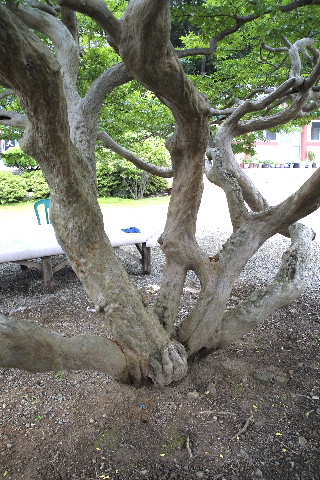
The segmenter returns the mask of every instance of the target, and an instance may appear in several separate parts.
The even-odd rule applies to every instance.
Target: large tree
[[[98,0],[58,0],[45,3],[35,0],[20,2],[0,1],[0,84],[3,98],[14,95],[19,98],[22,110],[1,109],[1,124],[24,130],[20,148],[37,160],[50,186],[52,203],[51,214],[55,232],[75,271],[97,308],[101,321],[101,335],[64,337],[29,322],[1,316],[0,366],[38,371],[72,369],[94,369],[106,372],[119,381],[141,383],[147,380],[163,385],[179,380],[186,374],[189,359],[229,344],[263,320],[276,309],[291,302],[304,290],[303,276],[314,232],[296,222],[320,206],[320,169],[299,190],[279,205],[271,207],[236,162],[232,147],[234,139],[281,125],[308,115],[318,108],[320,68],[319,54],[315,47],[316,19],[319,13],[319,0],[233,2],[228,6],[217,0],[177,2],[166,0],[132,0],[128,3]],[[140,295],[118,260],[104,231],[102,216],[97,200],[95,153],[97,138],[106,146],[147,171],[166,177],[173,176],[173,186],[165,229],[158,241],[167,259],[154,310],[144,304]],[[166,144],[172,163],[172,170],[154,166],[135,155],[100,128],[99,114],[114,91],[133,80],[137,81],[173,114],[175,127]],[[202,250],[196,241],[196,221],[202,193],[204,172],[211,182],[222,187],[227,197],[234,233],[214,257]],[[234,283],[248,261],[266,240],[277,233],[291,237],[291,244],[272,283],[255,291],[233,309],[226,308]],[[79,92],[83,50],[79,42],[79,17],[82,30],[94,20],[98,26],[99,42],[112,47],[118,62],[102,71],[81,96]],[[177,328],[175,323],[186,275],[191,269],[200,279],[201,291],[193,311]],[[196,72],[196,58],[201,60],[200,77],[193,81],[184,71],[185,66]],[[181,28],[184,38],[171,36],[171,13],[173,9],[175,29]],[[261,45],[261,34],[271,33],[272,45]],[[123,15],[112,10],[115,4],[123,5]],[[231,98],[235,87],[243,97]]]

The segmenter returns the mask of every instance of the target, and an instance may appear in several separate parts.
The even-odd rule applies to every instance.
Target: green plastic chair
[[[34,209],[36,214],[37,220],[39,225],[41,225],[41,218],[39,208],[42,204],[44,207],[45,216],[46,220],[46,223],[49,224],[51,223],[49,214],[50,212],[50,199],[41,199],[34,203]]]

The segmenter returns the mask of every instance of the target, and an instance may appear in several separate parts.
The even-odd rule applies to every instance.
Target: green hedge
[[[28,192],[32,192],[32,197],[31,195],[32,200],[37,200],[45,198],[49,198],[50,194],[50,190],[42,172],[43,171],[37,170],[39,171],[34,171],[27,173],[23,173],[21,177],[25,179],[28,187]]]
[[[133,198],[137,199],[146,196],[158,195],[168,190],[168,182],[164,179],[140,170],[135,167],[129,162],[124,161],[118,162],[106,161],[97,163],[97,172],[98,194],[101,197],[108,197]],[[0,172],[0,203],[4,204],[17,202],[30,199],[32,202],[42,198],[48,198],[50,195],[49,187],[42,172],[38,171],[25,172],[20,175],[17,175],[10,172]]]
[[[50,191],[47,183],[41,171],[35,171],[18,175],[14,174],[11,172],[6,171],[4,172],[0,172],[0,203],[3,204],[13,203],[30,199],[35,201],[42,198],[48,198],[50,195]]]
[[[26,199],[28,194],[28,186],[26,180],[20,176],[14,174],[10,172],[0,172],[0,203],[3,204],[18,202]]]
[[[168,190],[168,183],[165,179],[152,175],[133,166],[130,162],[123,161],[120,163],[107,161],[105,162],[99,162],[97,166],[98,197],[114,197],[139,199],[148,196],[160,194]]]

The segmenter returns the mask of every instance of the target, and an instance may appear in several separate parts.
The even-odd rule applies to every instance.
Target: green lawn
[[[99,198],[99,203],[103,209],[108,207],[108,206],[112,207],[133,208],[142,207],[150,205],[168,205],[170,197],[168,196],[162,196],[160,197],[154,197],[146,198],[139,200],[129,199],[125,199],[113,197],[103,198]],[[20,202],[7,205],[0,205],[0,218],[3,218],[7,215],[11,215],[27,213],[33,212],[33,202]]]
[[[159,197],[154,197],[144,198],[139,200],[129,199],[124,199],[116,197],[99,198],[98,200],[101,207],[109,206],[126,207],[126,208],[131,207],[133,208],[142,207],[149,205],[168,205],[171,196],[161,196]]]

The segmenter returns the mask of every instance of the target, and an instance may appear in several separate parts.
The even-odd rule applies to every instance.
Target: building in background
[[[255,145],[257,156],[260,162],[266,161],[276,162],[280,164],[286,164],[290,163],[295,164],[306,162],[305,165],[314,163],[318,163],[320,166],[320,120],[313,120],[310,124],[303,126],[301,130],[288,133],[282,132],[272,132],[268,131],[264,133],[268,141],[257,141]]]
[[[3,160],[2,161],[2,156],[1,154],[6,151],[10,148],[17,146],[18,146],[18,141],[16,140],[6,140],[0,139],[0,171],[3,170],[12,170],[12,168],[8,167],[5,166]]]

